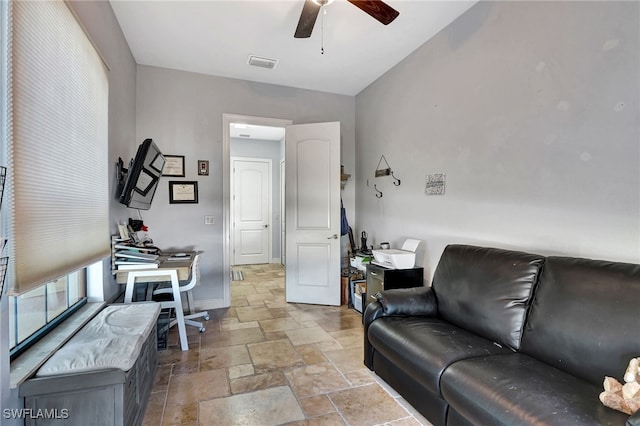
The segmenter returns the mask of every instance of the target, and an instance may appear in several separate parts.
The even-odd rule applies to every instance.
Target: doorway
[[[266,259],[268,263],[281,262],[281,227],[284,220],[284,212],[279,207],[284,203],[280,201],[281,185],[279,181],[284,165],[284,127],[293,124],[291,120],[258,117],[230,114],[223,114],[223,234],[224,238],[223,251],[223,299],[225,306],[229,306],[231,301],[230,288],[232,277],[232,266],[237,260],[234,255],[240,250],[246,254],[263,250],[266,237],[267,257],[256,258],[246,257],[248,262],[262,263]],[[271,167],[270,175],[277,176],[275,185],[271,185],[271,195],[267,223],[261,222],[262,232],[255,227],[259,221],[255,220],[257,211],[253,211],[248,215],[255,228],[245,233],[247,243],[245,247],[237,247],[243,239],[234,227],[234,215],[237,215],[238,206],[232,198],[235,191],[232,185],[233,178],[232,157],[236,160],[240,157],[255,159],[259,157],[271,159],[273,165],[282,165],[277,167]],[[274,154],[274,145],[278,146],[279,157]],[[244,206],[249,209],[256,209],[255,205]],[[249,185],[250,177],[245,183]],[[251,192],[253,188],[246,188]]]
[[[237,131],[250,135],[251,131],[266,128],[286,127],[287,137],[286,145],[282,137],[281,152],[286,164],[286,192],[285,211],[280,214],[286,214],[286,256],[285,290],[287,302],[334,305],[340,305],[340,122],[303,124],[293,125],[287,120],[223,114],[223,218],[223,233],[225,238],[223,245],[223,293],[225,306],[230,306],[232,264],[235,260],[234,251],[240,249],[233,237],[237,224],[231,214],[231,206],[234,202],[234,189],[230,184],[232,176],[231,163],[233,134]],[[270,221],[272,225],[280,223],[280,217]],[[281,176],[285,170],[277,169]],[[280,235],[279,231],[268,235]],[[235,240],[242,238],[236,235]],[[256,147],[250,153],[255,153]]]

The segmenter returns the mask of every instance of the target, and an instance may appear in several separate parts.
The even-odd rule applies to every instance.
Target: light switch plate
[[[205,222],[203,222],[207,225],[211,225],[214,224],[214,216],[212,215],[206,215],[205,218]]]

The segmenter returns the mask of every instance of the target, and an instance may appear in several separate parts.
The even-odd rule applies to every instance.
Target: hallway
[[[284,268],[280,265],[266,264],[233,267],[243,272],[244,280],[231,282],[232,301],[230,309],[210,312],[212,317],[206,324],[206,331],[201,334],[193,327],[188,327],[190,351],[180,352],[175,326],[170,332],[168,349],[159,353],[159,364],[154,385],[143,424],[148,425],[325,425],[415,425],[430,424],[407,403],[363,365],[363,343],[361,315],[345,306],[337,307],[284,303]]]

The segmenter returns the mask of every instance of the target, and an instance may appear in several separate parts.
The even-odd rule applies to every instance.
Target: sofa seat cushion
[[[473,424],[510,425],[616,425],[623,426],[628,416],[603,406],[598,399],[601,388],[521,353],[481,357],[463,360],[453,364],[443,373],[441,381],[441,392],[451,407]]]
[[[490,341],[465,330],[436,318],[414,317],[384,317],[376,319],[368,328],[368,339],[376,351],[416,380],[423,386],[436,395],[440,395],[440,377],[445,368],[453,362],[461,359],[491,354],[512,353],[508,348],[501,347]]]

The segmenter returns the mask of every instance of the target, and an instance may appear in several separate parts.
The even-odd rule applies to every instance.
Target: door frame
[[[273,200],[273,184],[272,159],[268,158],[246,157],[230,157],[230,163],[234,161],[255,162],[268,164],[268,217],[267,221],[268,225],[268,234],[267,263],[271,263],[272,259],[273,243],[273,210],[272,206]],[[230,251],[231,255],[230,260],[233,265],[234,256],[233,252],[236,248],[235,233],[231,227],[230,238]],[[230,173],[230,199],[237,194],[233,191],[234,181],[234,173]],[[234,203],[230,203],[230,220],[232,220],[234,216]]]
[[[223,125],[222,179],[223,183],[223,306],[228,308],[231,304],[231,295],[230,288],[231,282],[230,223],[230,195],[231,191],[230,184],[230,123],[237,123],[276,127],[285,127],[293,124],[293,120],[223,113],[222,119]]]

